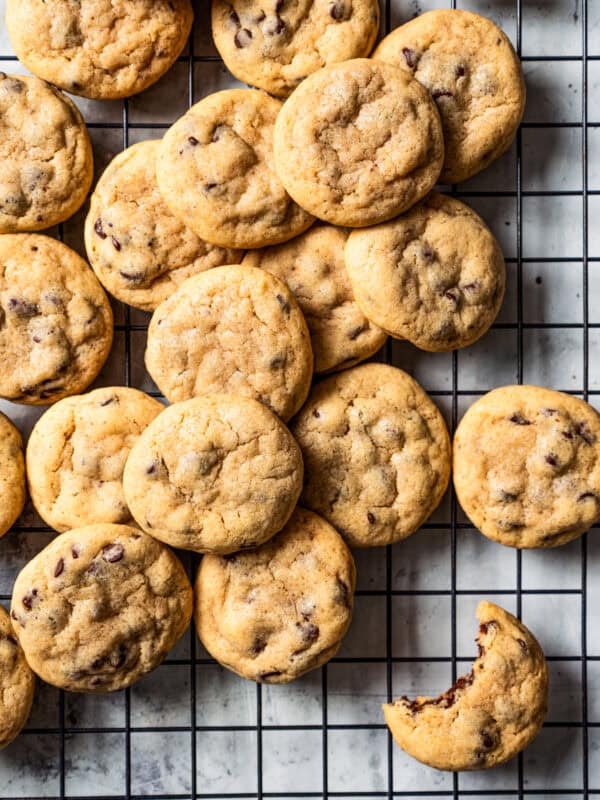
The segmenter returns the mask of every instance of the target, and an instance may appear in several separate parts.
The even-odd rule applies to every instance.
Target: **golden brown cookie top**
[[[33,698],[35,685],[35,678],[27,663],[22,649],[13,630],[8,612],[0,605],[0,685],[3,689],[0,693],[0,750],[14,740],[25,724],[29,715]]]
[[[245,678],[268,683],[286,683],[326,662],[335,654],[351,620],[355,582],[355,569],[352,555],[337,532],[324,520],[315,514],[298,507],[283,530],[267,543],[253,550],[225,557],[207,556],[202,559],[195,586],[195,623],[202,643],[220,663]]]
[[[22,438],[18,429],[5,415],[0,413],[0,537],[4,535],[12,526],[18,518],[23,508],[26,496],[25,481],[25,473]]]
[[[503,609],[484,600],[476,608],[480,625],[477,639],[479,652],[470,673],[459,678],[451,688],[437,698],[419,697],[414,700],[403,697],[383,707],[386,721],[398,745],[417,760],[437,769],[456,771],[486,769],[506,762],[526,747],[539,732],[547,711],[548,693],[548,670],[542,649],[533,635],[521,622]]]
[[[373,54],[375,59],[396,65],[415,78],[429,90],[438,107],[443,124],[446,153],[440,180],[445,183],[460,183],[483,169],[506,150],[514,138],[524,112],[526,91],[520,63],[507,36],[490,19],[464,10],[440,9],[424,13],[397,28],[382,40]]]
[[[108,692],[125,688],[158,665],[187,628],[192,612],[192,590],[185,571],[176,556],[164,545],[135,528],[120,525],[98,524],[83,527],[59,535],[27,564],[18,575],[14,586],[11,609],[14,628],[32,669],[49,684],[71,691]]]
[[[453,450],[454,482],[459,502],[475,526],[488,537],[503,544],[520,548],[555,547],[578,537],[600,518],[600,416],[594,408],[579,398],[537,386],[505,386],[490,392],[479,399],[466,412],[456,431]]]
[[[42,0],[7,0],[6,24],[14,50],[19,58],[34,74],[74,94],[97,99],[112,99],[128,97],[141,91],[158,80],[170,67],[182,51],[191,29],[193,14],[190,0]]]
[[[363,227],[390,219],[413,205],[433,188],[443,164],[444,148],[440,118],[434,103],[425,88],[397,67],[368,59],[356,59],[323,68],[303,81],[284,104],[275,127],[275,165],[285,188],[300,205],[319,218],[339,226]]]

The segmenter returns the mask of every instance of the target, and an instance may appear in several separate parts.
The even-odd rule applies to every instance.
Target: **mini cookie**
[[[183,567],[175,555],[161,543],[132,527],[107,524],[96,524],[69,531],[58,536],[25,566],[16,578],[11,606],[14,628],[31,668],[46,682],[63,689],[82,692],[110,692],[128,687],[143,675],[157,667],[189,625],[192,609],[192,589]]]
[[[93,175],[93,160],[92,149],[86,126],[80,113],[71,100],[53,87],[34,77],[23,75],[10,75],[0,72],[0,234],[46,229],[64,221],[74,214],[83,203],[89,190]]]
[[[363,227],[390,219],[413,205],[432,189],[439,175],[444,156],[443,136],[439,115],[429,93],[397,67],[367,59],[356,59],[323,68],[306,79],[284,104],[275,127],[274,148],[276,169],[287,191],[305,209],[316,216],[335,225]]]
[[[386,721],[397,744],[407,753],[422,763],[437,769],[453,771],[486,769],[505,763],[525,748],[538,734],[547,711],[548,695],[548,674],[547,665],[540,645],[527,628],[508,612],[489,602],[481,601],[477,609],[477,617],[480,622],[478,639],[479,654],[469,674],[459,678],[451,688],[437,698],[419,697],[412,701],[405,697],[383,706]]]
[[[309,333],[301,312],[288,287],[270,274],[257,268],[237,266],[216,267],[190,279],[155,311],[149,327],[145,358],[148,371],[170,403],[204,394],[227,393],[258,399],[286,421],[300,408],[308,393],[312,376],[313,361]]]
[[[17,428],[5,415],[0,413],[0,538],[8,531],[17,520],[24,506],[26,494],[25,485],[25,473],[23,453],[23,445],[21,435]]]
[[[87,394],[63,399],[46,411],[33,428],[27,447],[27,474],[32,501],[40,516],[55,530],[62,531],[94,523],[129,523],[132,517],[125,501],[122,483],[123,471],[127,457],[134,443],[145,428],[164,408],[160,402],[135,389],[123,387],[109,387],[95,390]]]
[[[444,129],[446,153],[441,182],[460,183],[485,168],[509,147],[514,138],[524,112],[526,91],[520,63],[508,38],[491,20],[468,11],[452,9],[442,9],[424,13],[396,29],[382,40],[372,58],[396,65],[414,77],[430,91],[438,107]]]
[[[416,531],[438,505],[446,489],[450,473],[450,442],[444,421],[438,409],[418,384],[403,371],[387,365],[371,363],[335,375],[315,385],[307,401],[291,427],[303,453],[305,472],[305,483],[301,501],[333,524],[351,546],[360,547],[386,545],[403,539]]]
[[[579,537],[600,518],[600,414],[581,399],[555,391],[533,386],[506,386],[490,392],[474,403],[463,417],[455,433],[453,454],[455,487],[460,504],[475,526],[486,536],[505,545],[521,548],[555,547]]]
[[[195,105],[169,129],[163,138],[157,161],[157,176],[159,188],[172,213],[200,237],[221,247],[254,248],[287,241],[307,229],[314,220],[288,196],[275,170],[273,159],[273,130],[281,106],[280,102],[257,90],[235,89],[211,94]]]
[[[0,749],[6,746],[13,741],[25,725],[29,716],[33,699],[35,686],[35,678],[25,659],[24,653],[18,642],[13,630],[8,612],[0,605],[0,685],[3,689],[0,693]]]
[[[6,0],[6,26],[14,49],[21,62],[36,75],[74,94],[97,99],[112,99],[128,97],[141,91],[157,81],[173,64],[183,49],[191,29],[193,14],[190,0],[79,0]]]
[[[375,41],[379,26],[379,4],[374,0],[309,0],[300,4],[277,0],[212,0],[212,30],[215,44],[228,68],[239,80],[259,87],[276,96],[285,97],[308,75],[328,64],[368,55]]]
[[[46,404],[83,390],[94,380],[109,354],[113,335],[113,317],[109,303],[99,283],[86,263],[71,249],[55,239],[35,234],[7,234],[0,237],[0,357],[3,367],[0,377],[0,397],[28,404]]]
[[[350,231],[320,224],[286,244],[247,253],[241,264],[262,268],[284,281],[294,295],[306,320],[310,332],[316,372],[321,373],[348,367],[374,354],[385,342],[386,334],[367,319],[355,302],[344,264],[344,247]]]
[[[404,215],[381,225],[351,233],[345,251],[346,264],[356,301],[367,317],[396,338],[409,340],[419,348],[430,351],[444,351],[466,346],[481,337],[488,329],[496,317],[503,299],[505,286],[505,268],[502,253],[496,240],[481,218],[462,202],[433,192],[427,199]]]
[[[195,625],[203,645],[216,660],[242,677],[265,683],[286,683],[327,662],[334,656],[351,621],[355,583],[355,566],[350,552],[337,532],[322,517],[298,507],[285,528],[269,542],[251,551],[227,557],[205,556],[200,565],[195,586]]]
[[[170,545],[199,552],[228,553],[262,544],[284,526],[292,512],[302,489],[303,465],[299,447],[283,423],[267,408],[255,400],[224,395],[215,395],[196,398],[171,406],[151,423],[133,447],[125,468],[124,487],[128,504],[137,522],[146,532]]]
[[[216,247],[203,241],[171,214],[158,189],[155,173],[155,164],[160,143],[152,140],[137,143],[118,155],[109,165],[101,177],[93,193],[85,227],[85,244],[90,264],[107,290],[121,301],[146,311],[152,311],[189,277],[215,266],[239,263],[243,252]]]

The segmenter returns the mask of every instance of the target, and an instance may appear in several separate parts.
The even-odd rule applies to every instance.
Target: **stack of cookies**
[[[357,365],[379,351],[389,334],[430,352],[470,345],[489,330],[504,299],[505,267],[500,247],[484,221],[464,203],[432,189],[469,179],[508,149],[523,115],[525,91],[520,64],[508,39],[490,20],[462,10],[427,12],[389,34],[370,56],[380,24],[377,0],[311,2],[301,7],[286,0],[212,0],[214,42],[233,75],[259,88],[220,91],[199,101],[157,141],[141,141],[115,157],[94,188],[84,231],[89,265],[62,243],[34,232],[60,223],[82,206],[92,180],[92,154],[85,124],[72,102],[54,86],[97,100],[130,96],[155,82],[181,54],[193,21],[189,0],[73,4],[67,0],[8,0],[7,26],[18,57],[37,77],[0,76],[0,397],[26,404],[55,404],[38,419],[23,459],[21,437],[8,418],[0,418],[1,534],[12,527],[25,502],[25,477],[36,511],[58,534],[17,576],[9,619],[0,618],[1,681],[16,686],[7,711],[0,703],[0,746],[15,736],[28,715],[35,674],[69,691],[106,692],[126,687],[158,665],[188,626],[192,613],[203,645],[222,665],[251,680],[284,684],[333,657],[351,621],[356,575],[350,548],[391,545],[415,533],[439,504],[450,481],[452,453],[446,424],[436,405],[407,373],[379,362]],[[581,535],[600,515],[600,417],[581,400],[533,387],[506,387],[478,400],[459,425],[454,444],[454,481],[459,501],[482,533],[512,547],[551,547]],[[532,634],[503,608],[480,604],[480,654],[471,672],[438,698],[399,699],[384,710],[397,742],[417,759],[442,769],[479,769],[505,762],[537,735],[546,712],[548,680],[544,654]],[[128,305],[152,313],[144,360],[168,407],[132,387],[108,387],[85,393],[110,353],[113,317],[105,291]],[[203,554],[194,589],[172,547]]]

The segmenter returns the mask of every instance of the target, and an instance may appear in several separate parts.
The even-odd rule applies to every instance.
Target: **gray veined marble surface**
[[[583,798],[585,785],[600,793],[600,542],[596,531],[587,540],[587,572],[582,570],[581,541],[551,552],[516,554],[465,528],[457,531],[454,575],[450,535],[451,503],[446,499],[427,528],[393,549],[358,552],[359,590],[354,623],[335,661],[287,687],[257,687],[207,661],[190,666],[194,632],[187,634],[166,663],[126,694],[99,697],[65,695],[40,685],[28,731],[0,754],[0,798],[130,796],[161,798],[223,795],[307,797],[331,792],[344,798],[358,792],[367,800],[394,792],[423,797],[477,792],[486,798],[526,796]],[[458,7],[479,11],[495,19],[518,44],[518,6],[521,10],[520,41],[529,94],[520,147],[521,196],[517,192],[517,147],[460,189],[496,232],[508,261],[508,291],[498,324],[479,343],[455,356],[424,354],[405,344],[393,343],[390,352],[394,363],[410,371],[436,398],[451,421],[453,388],[457,390],[458,417],[480,391],[517,380],[521,343],[523,380],[581,393],[587,383],[593,404],[600,406],[600,335],[600,205],[600,0],[587,0],[587,98],[583,95],[582,0],[457,0]],[[394,747],[390,752],[379,706],[389,694],[437,693],[451,684],[453,653],[460,674],[474,655],[475,605],[484,596],[514,611],[520,587],[522,617],[538,636],[551,659],[552,691],[548,725],[522,758],[494,771],[453,776],[422,767]],[[128,142],[161,135],[161,127],[184,113],[188,103],[188,64],[180,61],[155,87],[128,102],[125,134],[123,103],[76,100],[92,127],[97,173]],[[0,594],[7,599],[17,570],[49,540],[49,534],[23,530],[38,522],[28,508],[18,528],[0,541]],[[194,63],[195,99],[234,83],[218,60]],[[127,333],[120,331],[99,384],[124,383]],[[144,390],[153,387],[143,368],[144,333],[130,333],[131,383]],[[450,6],[449,0],[391,0],[391,26],[429,8]],[[216,56],[208,34],[206,6],[197,4],[194,55]],[[41,411],[2,403],[26,433]],[[0,22],[0,70],[24,72],[11,58],[11,46]],[[81,252],[83,211],[64,227],[65,241]],[[588,250],[588,370],[584,360],[584,242]],[[587,109],[587,199],[583,194],[581,121],[584,103]],[[145,324],[146,316],[132,310],[131,323]],[[587,678],[587,709],[582,707],[583,675]],[[523,259],[520,301],[517,259]],[[124,311],[116,306],[116,322],[124,324]],[[586,241],[584,205],[590,215]],[[190,729],[194,714],[197,728],[194,742]],[[453,637],[453,588],[456,625]],[[590,724],[584,736],[584,712]],[[207,656],[196,644],[196,657]]]

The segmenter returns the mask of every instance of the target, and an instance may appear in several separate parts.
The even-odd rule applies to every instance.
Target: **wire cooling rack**
[[[192,629],[159,669],[128,691],[109,696],[70,695],[39,685],[31,721],[17,741],[0,753],[0,798],[246,798],[515,797],[586,797],[600,794],[600,584],[594,573],[600,568],[598,531],[555,551],[518,553],[490,542],[472,529],[450,495],[420,533],[397,546],[357,553],[359,577],[354,624],[337,657],[327,666],[286,687],[254,686],[219,668],[202,649]],[[491,225],[504,248],[509,275],[507,297],[499,320],[482,342],[455,354],[424,354],[405,344],[389,343],[380,357],[413,373],[441,406],[452,429],[472,399],[497,385],[524,381],[549,385],[599,403],[600,383],[600,227],[593,224],[600,207],[600,0],[454,0],[386,0],[382,13],[382,33],[423,10],[451,5],[486,13],[503,26],[522,57],[529,87],[528,110],[513,149],[486,172],[452,191],[475,207]],[[521,615],[542,641],[551,668],[552,692],[549,717],[537,741],[512,763],[487,773],[444,774],[420,766],[395,747],[383,722],[379,704],[400,694],[436,694],[469,669],[476,626],[473,609],[484,596]],[[187,51],[159,85],[124,103],[96,103],[78,99],[93,136],[98,171],[120,150],[142,138],[156,138],[199,97],[232,84],[210,41],[207,6],[197,4],[195,29]],[[116,304],[115,349],[98,383],[125,383],[157,394],[142,366],[147,316]],[[0,541],[0,600],[7,605],[16,571],[52,537],[29,507],[13,531]],[[54,233],[81,252],[83,212]],[[3,403],[3,407],[26,434],[41,411]],[[22,72],[0,24],[0,70]],[[182,556],[192,575],[196,560]]]

